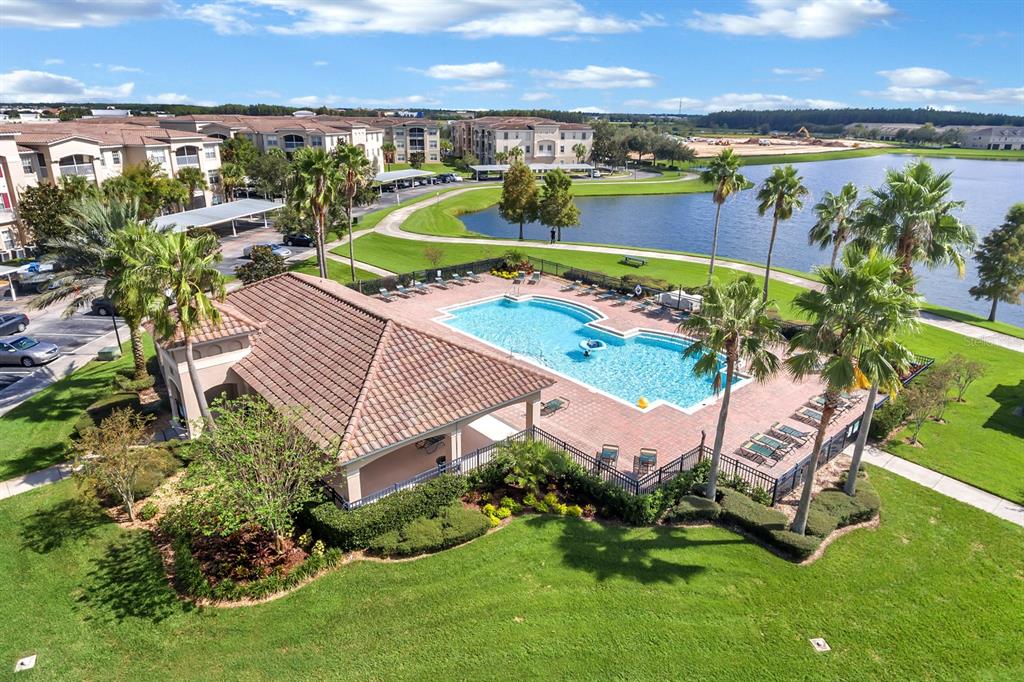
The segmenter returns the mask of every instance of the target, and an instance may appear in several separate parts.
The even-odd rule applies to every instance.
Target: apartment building
[[[281,149],[289,156],[302,147],[321,147],[329,151],[341,144],[354,145],[362,149],[369,160],[379,171],[385,167],[382,149],[385,133],[383,129],[355,119],[344,119],[339,117],[299,116],[189,115],[185,116],[158,118],[158,124],[165,129],[194,132],[223,140],[241,136],[253,142],[256,147],[264,152],[274,148]]]
[[[469,151],[484,164],[495,164],[499,153],[507,154],[514,148],[522,149],[524,162],[531,163],[568,164],[577,162],[578,158],[573,148],[581,143],[586,149],[583,160],[588,160],[593,143],[593,129],[587,124],[565,123],[537,117],[510,117],[489,116],[452,122],[452,135],[455,154],[459,156]]]
[[[97,184],[120,174],[124,168],[150,161],[169,177],[175,177],[182,168],[199,168],[208,179],[209,189],[201,192],[201,205],[212,205],[219,179],[221,140],[194,132],[165,129],[147,124],[147,120],[96,120],[43,124],[22,123],[15,125],[0,126],[0,155],[3,171],[2,200],[4,208],[0,213],[0,257],[21,245],[16,228],[18,198],[26,187],[45,182],[58,183],[62,177],[79,176]]]
[[[384,142],[389,142],[395,146],[394,163],[408,163],[413,153],[422,153],[425,162],[436,163],[442,161],[440,126],[436,121],[422,118],[405,118],[388,116],[373,118],[346,118],[342,120],[356,121],[382,129],[384,133]]]
[[[960,139],[964,147],[993,150],[1024,150],[1024,128],[1011,126],[994,126],[990,127],[974,127],[962,130]]]

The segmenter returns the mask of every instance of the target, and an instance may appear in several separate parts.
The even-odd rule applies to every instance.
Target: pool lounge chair
[[[614,466],[618,458],[619,452],[619,445],[604,444],[600,452],[597,453],[597,459],[599,463],[610,465]]]
[[[390,302],[390,301],[394,300],[395,296],[391,292],[384,288],[379,288],[379,296],[382,300]]]
[[[549,416],[566,407],[567,407],[570,401],[566,398],[560,397],[548,401],[542,404],[540,412],[541,416]]]
[[[633,311],[640,312],[645,312],[655,305],[649,300],[641,300],[637,305],[632,308]]]
[[[467,271],[465,274],[465,278],[472,282],[477,283],[483,282],[482,281],[479,276],[472,271]]]
[[[420,281],[413,281],[411,285],[412,289],[422,294],[429,294],[431,290],[426,284]]]
[[[808,407],[801,407],[792,417],[797,420],[810,425],[816,428],[820,427],[821,422],[823,415],[821,411]],[[839,414],[835,414],[830,421],[830,424],[835,422]]]
[[[539,271],[536,271],[531,274],[528,284],[536,284],[540,282],[542,276]]]
[[[595,300],[605,300],[609,299],[614,298],[619,295],[617,292],[611,290],[607,290],[597,296]]]
[[[591,284],[586,287],[579,290],[577,295],[583,296],[590,295],[598,291],[599,287],[595,285]]]
[[[823,410],[825,405],[825,399],[823,395],[812,397],[806,404],[808,406],[818,410]],[[852,403],[840,397],[839,401],[836,406],[836,413],[839,414],[848,410],[852,407]]]
[[[758,463],[763,464],[774,465],[776,460],[773,451],[768,447],[750,440],[748,440],[738,448],[739,452],[744,456]]]
[[[848,392],[841,392],[840,397],[851,405],[856,405],[864,400],[864,395],[861,393],[852,394]]]
[[[434,285],[442,289],[449,289],[449,283],[441,277],[437,276],[434,281]]]
[[[518,271],[513,280],[513,283],[518,285],[523,283],[526,277],[526,273],[522,271]]]
[[[638,455],[634,458],[634,472],[638,477],[648,473],[653,469],[657,462],[658,449],[648,448],[641,448]]]
[[[567,284],[560,288],[560,291],[565,292],[574,291],[580,288],[582,282],[578,280]]]
[[[793,444],[787,441],[772,437],[763,433],[757,433],[750,437],[750,440],[769,448],[775,453],[774,458],[780,458],[793,449]]]
[[[396,294],[404,298],[410,298],[412,292],[404,286],[399,284],[395,286]]]
[[[451,277],[452,282],[459,286],[466,286],[467,282],[457,273],[453,273]]]
[[[800,446],[804,445],[813,433],[808,431],[801,431],[791,426],[780,422],[776,422],[771,425],[769,430],[782,438],[789,441],[795,445]]]
[[[627,304],[631,300],[632,294],[626,295],[620,294],[615,301],[613,305],[619,306]]]

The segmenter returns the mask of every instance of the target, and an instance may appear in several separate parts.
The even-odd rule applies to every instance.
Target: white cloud
[[[64,60],[59,58],[49,58],[44,60],[43,64],[48,66],[53,65],[60,65],[64,63]]]
[[[449,80],[455,79],[462,80],[493,78],[500,77],[506,73],[506,68],[502,63],[495,61],[484,62],[461,64],[440,64],[429,67],[424,73],[428,76],[436,79]]]
[[[599,34],[635,32],[647,26],[659,24],[661,19],[647,14],[631,19],[609,14],[596,15],[574,0],[383,0],[356,0],[345,2],[334,0],[244,0],[249,6],[260,6],[274,10],[288,17],[291,23],[270,25],[267,30],[277,33],[302,34],[346,34],[371,32],[417,34],[452,32],[467,38],[496,36],[541,36],[576,33]]]
[[[508,81],[500,80],[492,81],[474,81],[446,88],[448,90],[460,92],[489,92],[500,91],[509,89],[511,85]]]
[[[120,65],[108,65],[107,68],[108,71],[114,73],[141,73],[143,69],[136,67],[132,67]]]
[[[175,4],[170,0],[78,0],[72,2],[53,0],[3,0],[3,26],[8,27],[26,27],[47,29],[62,28],[103,27],[115,26],[130,21],[152,19],[172,13]]]
[[[689,27],[700,30],[738,35],[752,35],[756,36],[779,35],[799,39],[834,38],[852,33],[871,23],[883,20],[894,13],[894,9],[882,0],[748,0],[752,14],[719,14],[694,11],[694,17],[686,22]]]
[[[521,98],[522,101],[533,102],[551,99],[553,96],[549,93],[541,91],[534,91],[532,92],[524,92]]]
[[[955,77],[943,70],[925,67],[907,67],[898,69],[878,71],[878,75],[885,77],[891,85],[905,87],[932,87],[942,85],[964,85],[975,84],[979,81],[970,79]]]
[[[169,92],[145,97],[146,103],[161,104],[193,104],[203,106],[214,106],[215,102],[204,100],[195,100],[189,96],[173,92]]]
[[[16,102],[77,102],[122,100],[130,96],[134,89],[134,83],[128,82],[114,86],[102,86],[88,85],[76,79],[47,72],[27,70],[16,70],[0,74],[0,92],[5,101]]]
[[[653,112],[714,112],[741,109],[750,110],[820,108],[824,109],[845,107],[844,103],[831,100],[811,98],[807,99],[790,97],[785,95],[754,93],[728,93],[703,100],[686,97],[669,98],[658,100],[630,99],[622,103],[627,107],[638,110]]]
[[[232,2],[216,1],[191,7],[184,11],[183,16],[210,25],[219,35],[235,35],[251,33],[256,31],[257,27],[250,21],[256,14]]]
[[[431,107],[441,104],[438,100],[422,95],[414,95],[390,98],[358,98],[331,94],[322,96],[312,95],[291,98],[287,102],[290,106],[313,107],[321,105],[335,107],[412,107],[416,106]]]
[[[598,89],[621,88],[638,88],[651,87],[655,85],[656,76],[648,72],[627,67],[606,67],[589,65],[584,68],[562,71],[534,70],[530,72],[533,77],[553,81],[546,84],[558,88],[587,88]]]
[[[777,67],[772,69],[773,75],[786,76],[794,76],[799,81],[808,81],[820,79],[825,73],[824,68],[814,67],[784,68]]]
[[[980,80],[955,76],[943,70],[926,67],[908,67],[876,72],[890,83],[887,88],[879,91],[861,91],[863,96],[905,103],[919,103],[932,105],[940,108],[955,103],[990,103],[1013,104],[1024,101],[1024,88],[1019,87],[1015,88],[1009,87],[987,89],[980,87]]]
[[[316,67],[321,67],[328,66],[329,62],[325,60],[317,60],[313,62],[313,66]]]
[[[584,106],[582,107],[577,107],[570,110],[570,111],[580,113],[584,113],[601,114],[608,113],[607,111],[599,107],[593,106]]]

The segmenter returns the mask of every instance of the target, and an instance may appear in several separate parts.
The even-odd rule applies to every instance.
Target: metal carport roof
[[[418,177],[434,176],[436,173],[429,171],[413,169],[400,170],[377,173],[374,177],[374,181],[384,184],[400,180]]]
[[[208,227],[252,216],[265,214],[271,211],[283,208],[285,204],[259,199],[242,199],[208,207],[160,216],[154,219],[156,227],[165,229],[173,226],[174,230],[178,232],[201,227]]]

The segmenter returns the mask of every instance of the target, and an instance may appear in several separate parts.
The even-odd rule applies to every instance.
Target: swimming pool
[[[439,322],[498,348],[534,362],[554,372],[595,389],[634,407],[641,398],[646,398],[650,408],[665,403],[689,413],[713,401],[715,397],[711,380],[694,375],[692,369],[697,359],[682,356],[688,340],[677,336],[645,331],[624,337],[592,325],[604,318],[599,313],[569,302],[550,298],[534,297],[518,300],[503,297],[445,309]],[[588,340],[602,341],[606,347],[593,351],[587,358],[580,343]],[[736,377],[734,387],[744,378]]]

